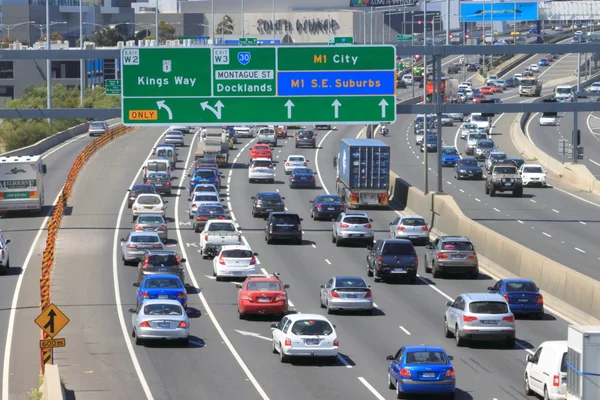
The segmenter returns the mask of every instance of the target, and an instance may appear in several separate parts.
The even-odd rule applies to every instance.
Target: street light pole
[[[449,39],[450,33],[450,0],[446,0],[446,45],[450,45],[450,37]]]
[[[85,71],[85,67],[84,60],[82,57],[80,60],[80,107],[84,107],[85,87],[85,76],[84,78]],[[79,0],[80,27],[80,49],[84,49],[83,38],[83,0]]]
[[[51,74],[51,60],[47,58],[46,62],[47,94],[47,108],[50,109],[52,108],[52,97]],[[49,50],[51,49],[51,42],[50,19],[50,9],[49,4],[50,0],[45,0],[46,2],[46,49]],[[52,121],[50,117],[47,120],[49,125],[51,125]]]
[[[245,26],[244,7],[244,0],[241,0],[241,21],[242,25],[241,36],[243,39],[245,36]]]
[[[429,191],[428,159],[427,136],[428,130],[427,117],[427,113],[425,113],[423,118],[424,134],[423,140],[424,154],[424,192],[426,195]],[[427,57],[424,53],[423,58],[423,104],[427,104]],[[424,46],[427,46],[427,0],[425,0],[424,3],[423,31],[423,36]],[[439,148],[438,151],[442,151]],[[433,95],[432,98],[433,101]]]
[[[156,0],[155,9],[155,27],[156,31],[155,36],[155,47],[158,47],[159,45],[159,29],[158,4],[158,0]]]

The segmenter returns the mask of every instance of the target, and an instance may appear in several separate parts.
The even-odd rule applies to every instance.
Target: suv
[[[9,239],[5,239],[1,233],[0,234],[0,266],[2,269],[2,274],[6,274],[8,273],[10,269],[9,250],[7,245],[12,241]]]
[[[416,283],[418,264],[418,257],[414,246],[410,240],[402,239],[379,239],[373,244],[368,245],[369,252],[367,256],[367,275],[373,278],[375,282],[379,282],[381,279],[407,277],[412,284]]]
[[[186,259],[180,259],[176,251],[166,250],[154,251],[148,249],[141,259],[143,260],[138,265],[138,282],[140,286],[142,282],[148,275],[163,274],[170,274],[178,276],[182,282],[185,282],[185,277],[184,266],[186,262]]]
[[[504,160],[508,159],[506,153],[502,152],[499,152],[494,151],[487,153],[484,163],[486,171],[489,172],[494,165],[504,163]]]
[[[312,131],[308,130],[301,130],[296,134],[295,139],[295,147],[297,148],[302,146],[306,146],[314,148],[316,148],[316,136]]]
[[[424,264],[426,273],[433,273],[433,277],[437,278],[444,274],[468,274],[472,279],[477,279],[479,274],[478,259],[474,246],[468,238],[464,237],[444,236],[440,236],[431,244],[425,246],[425,251]]]
[[[511,164],[502,164],[498,165],[494,165],[488,174],[485,189],[485,193],[490,195],[490,197],[495,196],[496,192],[503,192],[507,191],[512,192],[514,197],[522,197],[523,193],[523,185],[521,176],[518,173],[517,167]]]
[[[340,214],[339,214],[333,224],[332,231],[332,243],[335,243],[337,247],[341,246],[343,242],[352,242],[350,241],[362,242],[366,245],[372,245],[374,238],[374,231],[371,224],[373,220],[369,218],[367,214],[362,212],[345,212]]]
[[[277,240],[281,239],[286,240],[291,240],[297,244],[302,244],[302,230],[301,221],[304,220],[297,215],[299,214],[288,212],[272,212],[266,219],[267,222],[265,228],[265,240],[267,244],[271,244],[273,240]]]

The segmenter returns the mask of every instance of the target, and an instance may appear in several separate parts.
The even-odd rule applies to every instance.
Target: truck
[[[32,156],[16,156],[0,157],[0,213],[23,210],[29,210],[33,212],[37,212],[41,211],[44,205],[44,176],[47,172],[47,168],[43,161],[42,156],[38,155]]]
[[[337,193],[343,200],[347,209],[357,209],[364,206],[387,207],[389,199],[390,175],[390,147],[382,141],[374,139],[361,139],[347,138],[340,141],[339,151],[336,160],[336,181]]]
[[[572,102],[574,98],[574,95],[572,86],[568,85],[558,85],[555,89],[554,93],[554,97],[557,102]]]
[[[534,97],[540,97],[542,90],[542,83],[535,77],[522,77],[519,83],[519,96],[521,97],[525,96]]]
[[[204,259],[217,256],[220,252],[222,246],[231,245],[243,245],[242,233],[238,229],[237,225],[231,220],[209,220],[205,225],[203,230],[200,234],[200,250]]]
[[[202,134],[199,140],[195,154],[195,161],[199,161],[206,157],[211,158],[216,158],[219,167],[227,167],[229,159],[229,151],[228,134],[222,131],[222,129],[215,128],[211,129],[206,129],[206,135]]]
[[[566,398],[570,400],[581,400],[600,399],[600,326],[582,325],[571,325],[568,327],[567,340],[568,347],[566,364],[567,368],[566,380],[567,394]]]
[[[450,79],[446,77],[441,77],[441,85],[442,101],[445,103],[453,103],[457,101],[458,97],[458,89],[459,83],[457,79]],[[435,79],[429,78],[425,82],[426,92],[426,103],[431,104],[433,99],[435,100],[434,94],[437,94],[437,83]]]

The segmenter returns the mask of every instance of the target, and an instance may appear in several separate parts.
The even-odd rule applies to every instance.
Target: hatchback
[[[269,145],[267,144],[256,144],[251,147],[250,152],[250,162],[257,158],[265,158],[272,159],[272,152]]]
[[[272,275],[248,275],[243,283],[238,283],[238,311],[239,319],[244,319],[249,315],[279,315],[283,318],[288,312],[288,299],[286,290],[291,286],[282,284],[277,273]]]
[[[273,243],[274,240],[290,240],[297,244],[302,244],[302,237],[303,233],[301,223],[304,220],[298,216],[298,214],[290,212],[271,212],[267,218],[266,216],[265,235],[265,241],[269,244]]]
[[[425,272],[432,273],[434,278],[438,278],[443,274],[468,274],[472,279],[477,279],[479,274],[478,259],[474,246],[469,239],[465,237],[444,236],[440,236],[430,245],[425,246],[425,255],[424,259],[425,267]]]
[[[445,337],[450,338],[454,337],[457,346],[464,346],[468,340],[479,341],[502,341],[509,348],[513,348],[515,344],[515,336],[516,332],[515,319],[505,299],[500,294],[480,293],[468,293],[459,295],[455,300],[446,302],[447,309],[444,318]]]
[[[154,186],[150,184],[135,184],[132,188],[128,190],[129,194],[127,201],[128,208],[132,208],[132,206],[138,196],[143,193],[157,194],[156,190]]]
[[[336,244],[338,247],[347,242],[360,242],[369,245],[373,243],[374,237],[374,231],[371,222],[373,222],[366,213],[358,212],[344,212],[339,214],[333,224],[332,231],[332,242]]]
[[[149,250],[164,250],[164,246],[159,236],[156,232],[131,232],[127,237],[121,239],[121,244],[122,260],[125,266],[131,263],[136,263],[140,261],[148,249]]]
[[[250,184],[256,181],[266,181],[271,183],[275,183],[275,169],[272,161],[268,158],[255,158],[249,167],[248,172],[248,180]]]
[[[268,216],[272,212],[281,212],[285,211],[285,202],[284,204],[285,197],[281,197],[281,195],[277,192],[259,192],[255,195],[250,198],[253,200],[252,215],[254,217],[261,217]]]
[[[341,213],[345,211],[345,206],[344,202],[341,197],[337,195],[321,194],[321,195],[316,196],[314,200],[308,201],[312,204],[310,212],[312,220],[325,219],[329,220],[334,219]]]
[[[321,308],[326,308],[329,315],[334,311],[364,311],[370,313],[373,311],[374,303],[371,288],[362,277],[356,276],[334,276],[324,285],[320,285],[320,302]]]
[[[134,218],[142,214],[156,214],[160,215],[164,217],[166,212],[166,205],[167,201],[163,201],[162,197],[157,194],[149,194],[145,193],[139,195],[134,202],[132,206],[132,211]]]
[[[170,178],[168,174],[164,172],[153,172],[148,174],[146,184],[150,184],[154,186],[158,194],[170,196],[172,193],[172,188]]]
[[[533,281],[524,279],[501,279],[493,287],[489,287],[488,290],[493,293],[499,293],[505,298],[509,305],[510,310],[515,314],[532,314],[538,319],[542,319],[544,315],[544,301],[539,289]]]
[[[287,174],[291,174],[294,169],[297,168],[306,167],[308,162],[303,155],[289,155],[284,165],[285,173]]]
[[[221,281],[223,277],[232,278],[236,278],[245,277],[250,274],[256,274],[258,268],[256,258],[257,253],[253,252],[249,246],[245,245],[229,245],[221,247],[221,250],[218,256],[213,259],[213,275],[217,281]]]
[[[165,135],[164,143],[169,144],[173,144],[176,146],[184,146],[184,136],[182,132],[177,130],[169,130]]]
[[[389,232],[391,238],[402,239],[407,239],[414,243],[430,244],[429,229],[425,220],[422,216],[397,216],[390,224]]]
[[[162,274],[177,275],[182,282],[185,282],[185,275],[184,270],[187,259],[180,259],[176,251],[170,250],[145,250],[147,251],[138,265],[138,283],[141,284],[146,277],[150,275]]]
[[[168,239],[168,226],[166,221],[164,217],[160,215],[150,214],[140,214],[137,219],[133,229],[137,232],[156,232],[159,236],[163,243],[166,243]]]
[[[294,168],[291,173],[289,180],[289,187],[292,188],[304,187],[305,188],[316,188],[316,180],[315,178],[316,172],[309,168]]]
[[[316,148],[316,136],[313,131],[307,130],[301,130],[296,134],[295,139],[295,148],[302,147],[309,147]]]
[[[187,314],[179,302],[175,300],[161,299],[155,300],[147,300],[138,305],[136,309],[132,309],[132,337],[134,337],[136,345],[143,345],[146,340],[178,340],[185,346],[189,346],[189,322]]]
[[[496,149],[495,142],[490,139],[485,139],[483,140],[478,140],[475,146],[474,153],[476,159],[481,160],[485,160],[488,154]]]
[[[229,213],[224,209],[222,205],[214,205],[202,204],[197,208],[193,224],[193,230],[198,233],[203,230],[207,222],[211,220],[226,220],[231,219]]]

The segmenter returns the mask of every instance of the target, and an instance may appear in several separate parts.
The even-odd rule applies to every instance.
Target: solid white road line
[[[322,190],[324,190],[326,194],[330,194],[329,190],[328,190],[323,181],[321,173],[319,166],[318,157],[320,149],[321,148],[323,143],[328,136],[329,134],[333,132],[333,130],[329,130],[323,137],[320,141],[317,146],[317,149],[315,153],[315,167],[320,183]]]
[[[365,378],[361,377],[358,377],[358,380],[374,395],[377,400],[385,400],[385,398],[379,393],[377,391],[374,387],[367,382]]]
[[[400,329],[407,335],[411,335],[411,334],[407,329],[402,326],[399,326]]]

